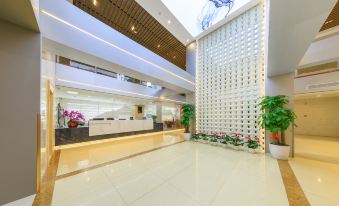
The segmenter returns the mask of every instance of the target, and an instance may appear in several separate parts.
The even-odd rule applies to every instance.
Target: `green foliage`
[[[249,140],[244,144],[246,144],[248,148],[255,149],[259,148],[260,145],[258,141],[254,140]]]
[[[244,145],[244,141],[237,135],[236,134],[232,136],[229,140],[229,144],[230,144],[234,146],[242,146]]]
[[[262,112],[260,118],[259,125],[260,123],[261,128],[265,129],[273,133],[276,133],[281,132],[281,142],[279,141],[276,143],[285,145],[286,144],[285,140],[284,131],[286,131],[291,124],[294,124],[295,126],[294,121],[296,118],[296,114],[295,116],[294,112],[289,109],[285,108],[285,105],[289,102],[287,96],[283,95],[278,95],[276,96],[268,96],[264,97],[259,105]]]
[[[204,135],[202,138],[202,140],[209,141],[209,136],[208,135]]]
[[[191,119],[193,119],[195,114],[194,106],[191,104],[184,104],[181,109],[182,111],[182,117],[181,126],[182,124],[185,128],[185,133],[189,133],[189,128]]]
[[[217,136],[213,135],[211,136],[210,137],[210,141],[213,142],[217,142],[218,140]]]
[[[158,115],[152,115],[153,122],[156,122],[157,116]]]

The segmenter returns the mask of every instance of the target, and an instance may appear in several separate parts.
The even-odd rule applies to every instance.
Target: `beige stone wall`
[[[296,100],[294,108],[295,108],[295,112],[298,117],[296,124],[299,126],[294,129],[296,134],[304,135],[321,136],[335,137],[339,137],[339,97],[332,97],[330,98],[320,98],[306,99]]]
[[[40,111],[40,45],[41,38],[40,34],[0,20],[0,96],[1,94],[0,109],[1,118],[0,125],[0,205],[34,194],[36,187],[36,182],[37,120],[37,115]]]

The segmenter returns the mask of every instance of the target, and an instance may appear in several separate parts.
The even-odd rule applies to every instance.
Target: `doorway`
[[[330,162],[339,164],[339,111],[339,89],[334,91],[318,92],[314,93],[300,94],[296,95],[294,108],[297,116],[295,132],[295,155],[307,158]]]

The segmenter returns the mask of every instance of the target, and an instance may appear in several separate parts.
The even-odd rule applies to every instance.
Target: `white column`
[[[156,102],[156,114],[157,118],[156,122],[158,123],[162,123],[162,103],[160,102]]]

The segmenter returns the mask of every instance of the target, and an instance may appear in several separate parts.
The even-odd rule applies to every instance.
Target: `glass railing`
[[[66,58],[61,56],[57,56],[56,58],[56,62],[60,64],[87,71],[106,76],[117,79],[123,81],[132,83],[148,87],[150,88],[159,89],[161,88],[161,86],[152,84],[151,82],[141,80],[125,75],[116,73],[116,72],[106,70],[99,67],[94,66],[90,65],[80,62]]]

